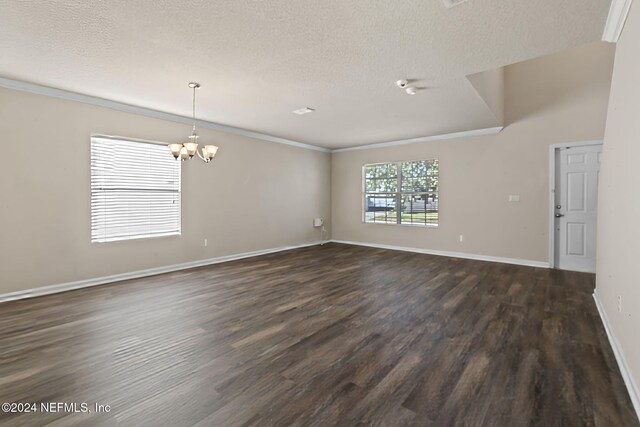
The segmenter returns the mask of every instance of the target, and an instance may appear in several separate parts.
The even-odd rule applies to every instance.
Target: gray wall
[[[637,388],[640,384],[640,277],[638,273],[638,263],[640,259],[640,199],[637,188],[640,183],[640,59],[638,52],[640,36],[640,4],[634,2],[617,46],[610,101],[603,150],[603,157],[600,174],[599,193],[597,267],[597,293],[606,313],[612,332],[627,363]],[[622,298],[621,312],[618,311],[618,295]]]
[[[320,231],[312,227],[313,217],[321,216],[330,219],[330,154],[201,129],[201,142],[218,144],[220,149],[213,163],[207,166],[198,159],[183,163],[182,236],[177,236],[94,244],[90,243],[90,134],[97,133],[168,142],[182,141],[190,132],[189,126],[64,100],[0,88],[0,133],[3,160],[0,169],[0,222],[3,228],[0,243],[0,294],[9,292],[264,249],[308,243],[320,240]],[[204,238],[208,238],[208,248],[203,245]]]
[[[332,154],[332,218],[334,239],[443,251],[457,252],[544,262],[548,261],[548,218],[549,144],[599,139],[603,138],[615,47],[606,43],[595,43],[560,53],[506,67],[504,72],[506,128],[499,134],[381,148],[340,152]],[[373,224],[362,223],[362,165],[379,162],[426,159],[440,158],[440,224],[438,228]],[[508,203],[509,194],[520,194],[520,203]],[[459,242],[459,234],[464,234],[464,242]]]

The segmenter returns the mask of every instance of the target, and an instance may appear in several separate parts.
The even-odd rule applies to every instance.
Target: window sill
[[[430,228],[438,228],[440,224],[402,224],[392,223],[376,222],[372,222],[362,221],[363,224],[368,225],[377,225],[394,226],[409,227]]]
[[[181,237],[183,233],[170,233],[152,236],[140,236],[129,238],[111,238],[96,240],[92,240],[91,244],[120,243],[118,242],[137,242],[167,238],[172,238]]]

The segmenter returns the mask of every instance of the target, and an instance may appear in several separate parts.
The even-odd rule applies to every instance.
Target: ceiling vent
[[[292,111],[292,113],[299,115],[302,115],[310,113],[315,111],[314,109],[307,107]]]
[[[442,0],[443,3],[446,8],[451,8],[455,6],[459,5],[468,1],[469,0]]]

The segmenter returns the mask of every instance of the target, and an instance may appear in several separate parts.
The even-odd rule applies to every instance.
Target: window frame
[[[167,154],[171,157],[172,161],[178,162],[178,181],[177,199],[179,204],[178,215],[178,227],[177,232],[173,232],[155,235],[137,235],[132,237],[128,236],[100,238],[94,238],[93,229],[93,203],[92,198],[94,193],[92,184],[93,176],[93,169],[91,164],[93,157],[92,147],[93,139],[112,140],[154,145],[166,148],[168,143],[164,142],[134,138],[129,137],[115,136],[100,134],[95,134],[91,133],[89,140],[89,235],[91,244],[118,243],[129,241],[137,241],[153,239],[178,237],[182,236],[182,210],[183,204],[182,191],[182,161],[173,159],[167,148]]]
[[[415,160],[391,161],[371,163],[367,163],[362,165],[361,207],[362,213],[361,219],[363,224],[374,224],[396,226],[408,226],[415,227],[438,228],[440,224],[440,185],[439,181],[440,173],[440,160],[436,157],[432,157],[434,158]],[[402,207],[402,196],[409,195],[433,194],[437,194],[438,207],[437,211],[438,215],[438,222],[434,224],[424,223],[402,223],[402,211],[396,211],[396,222],[386,222],[367,221],[366,214],[367,195],[376,194],[393,194],[395,201],[397,207]],[[402,191],[402,165],[406,163],[423,162],[429,162],[429,164],[434,161],[438,161],[438,189],[435,191],[417,191],[406,192]],[[382,192],[368,192],[366,188],[366,171],[367,167],[381,165],[388,165],[395,164],[397,169],[396,184],[396,191]]]

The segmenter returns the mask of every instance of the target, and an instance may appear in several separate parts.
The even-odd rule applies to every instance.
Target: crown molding
[[[502,126],[429,136],[420,137],[334,149],[314,145],[249,130],[198,119],[196,123],[198,127],[209,129],[231,134],[239,135],[255,139],[328,153],[370,149],[425,142],[461,138],[465,137],[500,133]],[[0,77],[0,87],[47,96],[59,99],[78,102],[147,117],[189,125],[193,123],[193,119],[185,116],[133,105],[98,97],[32,83]]]
[[[47,96],[65,100],[74,101],[147,117],[170,121],[185,124],[193,124],[193,119],[188,117],[124,103],[46,86],[0,77],[0,87]],[[196,120],[197,126],[226,133],[244,136],[260,140],[328,153],[330,149],[253,131],[204,120]]]
[[[602,40],[608,42],[617,43],[622,31],[633,0],[612,0],[608,16],[603,33]]]
[[[500,132],[503,128],[503,126],[487,128],[466,131],[443,134],[405,139],[386,142],[376,143],[344,148],[336,149],[332,150],[332,152],[343,152],[357,150],[362,150],[395,146],[418,143],[461,138],[473,136],[496,134]]]

